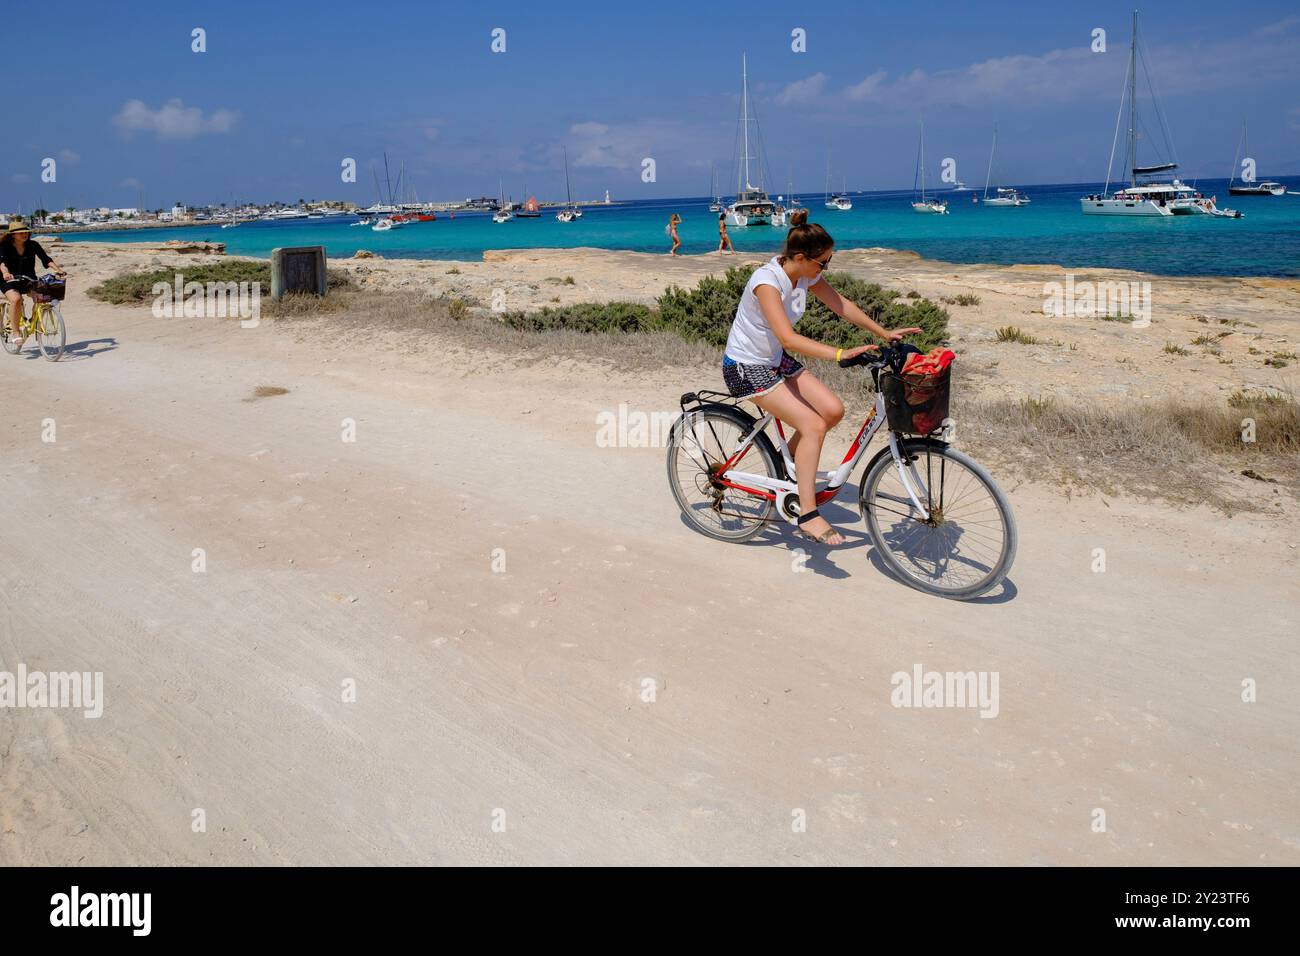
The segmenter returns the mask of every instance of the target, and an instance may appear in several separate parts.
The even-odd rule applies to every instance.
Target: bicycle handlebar
[[[881,368],[892,365],[900,366],[909,352],[920,352],[917,348],[906,343],[899,342],[893,345],[884,345],[874,352],[867,352],[852,358],[842,359],[837,364],[842,368],[848,368],[858,366]]]

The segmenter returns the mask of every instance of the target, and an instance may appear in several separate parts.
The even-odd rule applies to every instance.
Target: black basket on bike
[[[62,301],[66,294],[66,281],[53,276],[48,275],[40,277],[31,287],[31,294],[34,300],[40,302]]]
[[[882,370],[879,381],[881,391],[884,396],[888,425],[891,430],[907,434],[928,435],[940,429],[944,420],[949,416],[951,384],[951,364],[938,374],[896,373],[889,370]]]

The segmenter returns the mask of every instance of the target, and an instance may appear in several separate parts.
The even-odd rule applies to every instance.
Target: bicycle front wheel
[[[986,593],[1002,581],[1014,560],[1018,537],[1011,508],[1002,490],[982,466],[938,440],[914,439],[901,442],[902,471],[928,517],[917,507],[888,448],[882,451],[867,469],[860,486],[860,506],[876,549],[886,566],[905,583],[930,594],[951,599],[969,599]]]
[[[66,343],[66,330],[59,303],[55,301],[38,305],[39,311],[34,320],[35,329],[34,334],[41,352],[48,361],[56,361],[62,356]]]

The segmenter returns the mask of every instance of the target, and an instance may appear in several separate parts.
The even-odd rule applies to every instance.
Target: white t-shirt
[[[779,340],[767,322],[754,290],[760,285],[770,285],[777,289],[787,317],[794,326],[805,311],[808,288],[820,280],[820,276],[811,280],[801,279],[794,285],[775,256],[752,274],[741,297],[725,348],[725,355],[737,363],[764,365],[775,368],[779,366],[783,350]]]

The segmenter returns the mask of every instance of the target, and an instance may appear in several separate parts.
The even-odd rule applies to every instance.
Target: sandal
[[[820,535],[815,535],[800,529],[796,531],[798,535],[827,547],[837,547],[846,543],[839,531],[832,526]],[[813,509],[812,511],[798,518],[798,524],[802,525],[808,521],[821,517],[818,509]],[[837,544],[832,544],[829,539],[838,534],[842,540]]]

